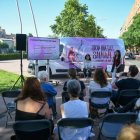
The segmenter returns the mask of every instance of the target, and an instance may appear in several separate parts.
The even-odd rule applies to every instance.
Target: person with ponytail
[[[78,80],[77,73],[76,69],[74,68],[70,68],[68,72],[68,76],[69,76],[71,80],[74,79]],[[83,81],[79,81],[81,86],[81,90],[84,94],[84,96],[86,96],[86,92],[85,85]],[[63,89],[65,91],[67,91],[67,80],[64,84]]]
[[[107,81],[107,76],[105,71],[101,68],[96,68],[95,70],[94,77],[94,81],[91,81],[89,84],[89,94],[90,94],[94,91],[112,91],[112,88],[110,82]],[[109,98],[91,98],[91,102],[94,104],[99,105],[103,105],[105,104],[106,106],[107,101],[108,103]]]
[[[80,84],[78,80],[73,79],[73,80],[68,81],[67,84],[68,93],[70,97],[70,100],[67,102],[63,104],[61,104],[60,109],[61,114],[62,118],[88,118],[89,112],[89,103],[79,100],[78,96],[79,96],[81,89],[81,88]],[[74,128],[72,128],[60,127],[60,134],[62,139],[65,140],[87,140],[89,136],[90,137],[94,136],[94,134],[90,132],[91,128],[92,127],[78,128],[80,129]],[[58,127],[56,127],[54,131],[55,134],[58,134]]]

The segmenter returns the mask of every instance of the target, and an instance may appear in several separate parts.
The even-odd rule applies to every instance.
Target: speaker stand
[[[21,66],[20,64],[21,68],[21,75],[19,77],[10,90],[12,90],[20,79],[21,79],[21,84],[23,88],[23,82],[25,81],[24,77],[22,73],[23,73],[22,68],[22,50],[20,54],[21,56]]]
[[[46,82],[51,83],[52,83],[56,85],[57,87],[59,83],[60,82],[54,81],[50,81],[50,76],[49,63],[49,59],[47,59],[47,63],[46,68],[48,75],[48,81]]]

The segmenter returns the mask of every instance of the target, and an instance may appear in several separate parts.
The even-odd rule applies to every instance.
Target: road
[[[125,59],[125,66],[129,66],[128,67],[131,65],[136,65],[140,70],[140,61],[138,60],[129,59]]]

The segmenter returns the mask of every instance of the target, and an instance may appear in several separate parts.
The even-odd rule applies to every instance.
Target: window
[[[64,46],[61,44],[60,43],[59,52],[59,56],[61,56],[63,51]]]

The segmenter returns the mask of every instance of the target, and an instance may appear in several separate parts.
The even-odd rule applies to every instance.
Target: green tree
[[[3,42],[1,42],[1,49],[8,49],[9,47],[9,45],[7,43]]]
[[[61,12],[59,16],[56,16],[55,23],[56,21],[56,23],[50,26],[52,31],[56,34],[65,37],[95,37],[96,28],[95,21],[95,17],[91,14],[90,16],[87,11],[88,9],[89,8],[85,5],[87,4],[81,5],[79,2],[79,0],[68,0],[65,4],[64,8]],[[104,30],[99,30],[102,28],[98,26],[97,29],[97,37],[105,37],[102,35],[102,31]]]
[[[57,38],[55,39],[61,38],[56,34],[52,34],[54,35],[48,35],[47,38]]]
[[[26,51],[28,48],[28,37],[33,37],[32,33],[29,33],[26,37]]]
[[[1,53],[1,41],[0,43],[0,55]]]
[[[33,37],[32,33],[30,33],[29,32],[28,37]]]
[[[137,15],[133,17],[133,23],[129,26],[128,31],[124,32],[120,38],[124,40],[124,43],[127,49],[127,47],[136,46],[140,46],[140,13],[138,14]]]
[[[13,46],[10,46],[8,52],[9,53],[14,53],[13,48]]]

